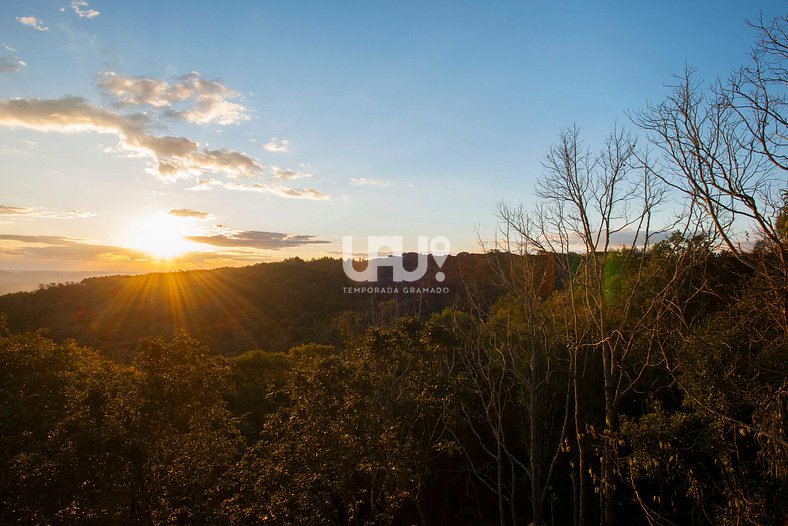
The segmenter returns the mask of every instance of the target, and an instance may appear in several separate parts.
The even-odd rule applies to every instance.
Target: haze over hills
[[[25,291],[33,291],[40,287],[55,283],[55,284],[71,282],[78,282],[86,278],[100,276],[114,275],[118,272],[104,271],[68,271],[46,270],[25,271],[23,270],[0,270],[0,295],[16,292]]]

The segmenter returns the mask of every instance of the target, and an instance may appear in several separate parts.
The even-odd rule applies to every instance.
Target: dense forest
[[[788,134],[788,16],[754,25],[758,35],[750,63],[707,88],[688,67],[663,101],[631,115],[635,132],[616,128],[597,149],[586,145],[577,126],[565,129],[545,155],[534,207],[499,204],[499,232],[483,253],[452,256],[443,266],[450,294],[349,294],[339,259],[291,260],[237,269],[101,278],[0,297],[0,521],[4,524],[103,524],[586,525],[779,525],[788,520]]]
[[[343,332],[384,324],[401,316],[423,316],[452,305],[463,304],[466,289],[471,285],[484,303],[492,303],[503,289],[489,279],[490,257],[503,258],[504,254],[488,256],[464,253],[447,257],[441,268],[446,275],[445,281],[437,283],[433,277],[439,268],[431,258],[427,274],[417,282],[395,285],[390,268],[380,269],[377,283],[364,283],[365,287],[381,289],[376,293],[352,292],[361,285],[344,276],[341,260],[328,258],[306,261],[296,258],[246,267],[150,274],[137,276],[111,276],[86,279],[77,284],[47,284],[32,292],[23,292],[0,296],[0,312],[8,313],[8,327],[17,333],[46,327],[56,340],[72,338],[119,361],[128,362],[133,358],[135,344],[141,337],[168,334],[182,328],[218,353],[229,356],[255,349],[283,352],[301,343],[338,344]],[[415,268],[417,254],[409,253],[402,256],[405,269]]]

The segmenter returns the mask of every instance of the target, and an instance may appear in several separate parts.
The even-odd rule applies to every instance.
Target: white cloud
[[[18,207],[6,205],[0,205],[0,215],[23,215],[30,209],[25,207]]]
[[[17,21],[22,24],[42,32],[50,31],[48,27],[43,24],[43,22],[35,17],[16,17]]]
[[[374,186],[387,187],[393,184],[389,181],[382,180],[370,178],[351,178],[348,184],[355,186]]]
[[[174,216],[178,217],[182,217],[193,218],[203,220],[212,219],[213,217],[212,213],[187,208],[182,209],[173,209],[169,210],[168,214]]]
[[[15,53],[17,50],[14,48],[6,44],[2,44],[3,49],[11,53]]]
[[[89,8],[87,1],[83,0],[72,0],[70,5],[72,10],[81,18],[86,18],[91,19],[96,17],[100,15],[99,11]]]
[[[229,190],[267,193],[287,198],[317,200],[329,200],[331,196],[312,188],[294,188],[280,184],[262,183],[241,183],[239,179],[263,176],[263,168],[257,160],[241,152],[229,149],[209,149],[186,137],[152,135],[146,131],[150,119],[142,114],[122,115],[94,105],[79,97],[66,97],[59,99],[12,99],[0,100],[0,126],[24,128],[44,132],[67,133],[83,133],[88,132],[114,135],[118,140],[116,151],[127,155],[145,158],[150,161],[147,171],[159,179],[170,182],[180,179],[198,178],[198,184],[188,190],[209,190],[216,186]],[[280,181],[311,177],[311,174],[273,167],[270,171],[274,178]],[[231,180],[205,178],[208,174],[222,174]],[[38,215],[46,213],[38,209]]]
[[[169,181],[200,176],[209,173],[222,173],[233,178],[259,176],[263,167],[254,159],[238,151],[227,149],[212,150],[200,147],[198,143],[185,137],[155,136],[143,131],[148,119],[143,115],[122,115],[97,107],[78,97],[66,97],[59,99],[11,99],[0,101],[0,125],[10,127],[21,127],[38,131],[67,133],[80,132],[92,132],[113,134],[118,137],[121,150],[150,159],[152,163],[148,171],[163,180]]]
[[[299,172],[289,169],[283,169],[277,166],[272,166],[270,169],[272,174],[275,179],[280,180],[292,180],[304,178],[310,178],[314,176],[310,173],[303,172]]]
[[[109,71],[102,74],[98,84],[104,92],[116,99],[117,104],[124,106],[148,106],[159,109],[166,110],[166,114],[197,124],[216,123],[222,125],[235,124],[249,119],[246,108],[239,104],[228,100],[240,97],[239,93],[218,82],[204,79],[200,73],[193,72],[180,78],[179,82],[175,84],[153,78],[125,76]]]
[[[312,188],[299,189],[282,186],[271,186],[268,191],[276,195],[283,197],[299,199],[322,200],[330,200],[330,196]]]
[[[289,151],[289,141],[286,139],[279,139],[275,137],[272,137],[269,142],[261,146],[267,151],[279,153],[285,153]]]
[[[206,191],[216,187],[224,188],[228,190],[267,193],[273,194],[282,197],[298,199],[323,200],[331,200],[330,196],[317,190],[309,188],[301,189],[263,183],[249,183],[225,182],[214,179],[199,179],[198,184],[188,189],[192,191]]]
[[[253,231],[241,231],[232,233],[203,236],[187,236],[188,241],[226,248],[249,248],[271,250],[303,246],[309,244],[324,244],[330,242],[317,239],[310,235],[295,235],[275,232]]]

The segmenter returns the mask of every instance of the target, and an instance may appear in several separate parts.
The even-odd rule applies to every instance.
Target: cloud
[[[0,240],[17,241],[17,242],[26,243],[50,245],[55,246],[67,246],[79,242],[76,239],[59,236],[43,236],[21,235],[0,234]]]
[[[0,205],[0,215],[23,215],[29,210],[29,208],[4,205]]]
[[[28,64],[16,57],[0,57],[0,73],[20,73],[23,69]]]
[[[100,15],[99,11],[89,8],[87,1],[83,0],[72,0],[70,5],[72,10],[81,18],[85,18],[92,19]]]
[[[91,131],[102,133],[114,133],[132,136],[142,133],[142,125],[148,120],[142,115],[124,117],[91,105],[80,97],[67,97],[59,99],[25,99],[17,98],[0,101],[0,124],[13,127],[23,127],[40,131],[79,132]]]
[[[12,235],[0,235],[0,241],[12,241],[23,245],[12,247],[0,247],[0,253],[9,256],[23,257],[28,260],[39,259],[62,261],[81,262],[88,260],[94,260],[136,262],[152,262],[152,257],[139,250],[121,247],[87,243],[80,239],[60,236]]]
[[[61,219],[84,218],[95,217],[94,213],[77,210],[73,210],[62,212],[44,208],[32,207],[22,207],[6,205],[0,205],[0,217],[22,217],[45,218]]]
[[[314,175],[304,172],[299,172],[289,169],[283,169],[277,166],[271,166],[271,172],[275,179],[280,180],[291,180],[303,178],[310,178]]]
[[[10,127],[21,127],[38,131],[67,133],[88,132],[113,134],[118,137],[121,151],[148,158],[152,161],[148,171],[165,181],[196,177],[209,173],[222,173],[232,178],[254,177],[261,174],[262,168],[256,160],[238,151],[227,149],[210,150],[187,138],[167,136],[154,136],[143,131],[149,119],[142,114],[122,115],[94,106],[81,97],[67,97],[59,99],[9,99],[0,101],[0,125]]]
[[[289,151],[289,141],[286,139],[282,139],[280,140],[275,137],[272,137],[269,142],[261,146],[266,150],[270,152],[285,153]]]
[[[348,184],[355,186],[378,186],[385,187],[390,186],[393,184],[389,181],[382,180],[370,178],[351,178]]]
[[[169,210],[168,214],[173,216],[194,218],[201,219],[209,219],[212,217],[212,213],[192,209],[186,208],[184,209],[173,209]]]
[[[299,189],[281,186],[269,187],[269,192],[282,197],[302,199],[321,200],[330,200],[330,196],[311,188]]]
[[[278,250],[284,248],[289,248],[302,246],[310,244],[322,244],[329,243],[328,241],[315,239],[315,236],[307,235],[294,235],[274,232],[252,231],[243,231],[229,234],[220,234],[208,236],[189,236],[185,239],[198,243],[206,244],[218,247],[231,247],[235,248],[242,247],[269,250]]]
[[[43,24],[43,22],[35,17],[16,17],[16,20],[20,23],[24,25],[32,28],[39,31],[45,32],[50,31],[48,27]]]
[[[330,196],[312,188],[300,189],[292,188],[279,185],[274,185],[263,183],[249,183],[225,182],[214,179],[199,179],[197,185],[187,189],[193,191],[207,191],[214,187],[219,187],[230,190],[269,193],[282,197],[299,199],[322,200],[331,200]]]
[[[98,84],[103,91],[115,99],[117,104],[123,106],[145,106],[165,110],[167,115],[198,124],[216,123],[222,125],[234,124],[249,119],[246,107],[228,100],[241,96],[237,92],[216,81],[206,80],[199,72],[193,72],[180,78],[179,83],[171,84],[154,78],[125,76],[109,71],[101,74]]]

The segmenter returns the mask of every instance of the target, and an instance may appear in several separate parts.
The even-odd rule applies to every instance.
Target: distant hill
[[[21,331],[48,328],[55,339],[73,338],[121,361],[129,361],[138,338],[146,336],[171,333],[174,329],[183,328],[218,352],[232,356],[251,349],[284,351],[295,345],[308,342],[336,343],[348,329],[356,331],[372,324],[385,324],[397,317],[407,315],[424,316],[452,305],[464,306],[467,289],[481,302],[492,302],[501,292],[494,283],[490,255],[464,253],[457,256],[449,256],[440,269],[430,257],[430,268],[424,278],[414,283],[396,284],[391,281],[391,268],[381,268],[379,283],[356,283],[345,277],[341,260],[328,258],[306,261],[296,258],[244,267],[125,276],[91,277],[76,284],[47,286],[32,292],[20,292],[0,296],[0,311],[8,314],[10,330]],[[417,254],[404,254],[402,263],[409,271],[416,267]],[[435,279],[439,270],[446,274],[443,283]],[[378,287],[377,293],[360,289]]]
[[[117,274],[116,272],[94,271],[51,271],[47,270],[39,271],[10,271],[0,270],[0,294],[5,294],[22,291],[32,291],[42,286],[58,283],[77,282],[89,277]]]

